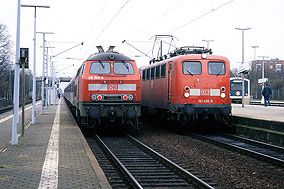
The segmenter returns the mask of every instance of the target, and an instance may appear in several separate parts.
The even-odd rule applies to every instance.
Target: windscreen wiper
[[[221,70],[215,75],[217,76],[221,74],[222,70]]]
[[[99,62],[101,65],[104,70],[105,68],[102,62],[99,60]]]
[[[129,72],[129,65],[128,67],[127,63],[124,62],[126,61],[122,61],[123,64],[127,69]]]
[[[188,70],[186,70],[186,72],[193,76],[193,74]]]

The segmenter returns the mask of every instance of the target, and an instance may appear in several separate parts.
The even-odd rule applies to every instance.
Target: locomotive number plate
[[[117,90],[118,88],[117,84],[108,84],[108,90],[112,91],[113,90]]]

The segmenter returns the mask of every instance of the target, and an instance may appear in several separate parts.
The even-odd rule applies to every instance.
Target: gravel
[[[141,128],[135,137],[151,147],[155,149],[159,149],[159,152],[174,158],[178,160],[182,163],[197,171],[201,174],[210,178],[217,183],[217,188],[284,188],[284,169],[269,164],[241,154],[196,139],[194,138],[165,129],[160,125],[165,125],[161,122],[157,123],[149,123],[149,119]],[[155,127],[153,125],[159,125],[161,126]]]

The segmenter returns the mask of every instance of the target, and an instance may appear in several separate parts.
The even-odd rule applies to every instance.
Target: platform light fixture
[[[245,30],[249,30],[252,29],[248,27],[246,28],[241,28],[238,27],[234,29],[241,30],[242,32],[242,63],[241,63],[243,67],[244,61],[244,32]],[[242,107],[244,107],[244,74],[243,72],[241,73],[242,77]]]
[[[33,71],[33,83],[32,100],[32,124],[35,124],[35,111],[36,95],[36,9],[39,8],[50,8],[50,6],[33,5],[21,5],[21,7],[30,7],[34,8],[34,54]]]

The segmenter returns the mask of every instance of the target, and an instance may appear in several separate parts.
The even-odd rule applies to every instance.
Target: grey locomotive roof
[[[91,55],[87,60],[92,60],[109,61],[130,61],[134,60],[130,58],[129,57],[117,52],[109,51],[105,52],[97,53]]]

